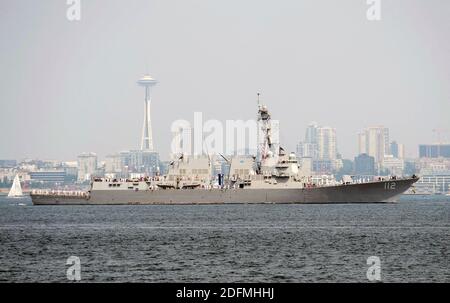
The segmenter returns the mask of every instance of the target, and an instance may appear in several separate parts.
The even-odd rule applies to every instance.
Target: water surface
[[[450,196],[403,196],[399,203],[393,204],[288,205],[132,206],[32,206],[29,198],[11,200],[3,196],[0,199],[0,281],[29,282],[66,282],[67,257],[78,256],[81,260],[82,280],[88,282],[366,282],[367,260],[368,256],[378,256],[381,260],[382,282],[450,282]]]

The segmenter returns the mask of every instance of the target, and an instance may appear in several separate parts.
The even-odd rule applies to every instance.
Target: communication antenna
[[[257,92],[257,100],[258,110],[256,118],[257,126],[257,136],[256,141],[257,139],[256,146],[257,144],[256,153],[256,159],[255,163],[257,164],[257,167],[261,165],[258,163],[261,156],[260,147],[260,123],[259,110],[261,109],[260,100],[260,92]]]
[[[212,165],[211,156],[210,156],[208,148],[204,141],[203,142],[203,147],[205,148],[208,158],[210,168]]]

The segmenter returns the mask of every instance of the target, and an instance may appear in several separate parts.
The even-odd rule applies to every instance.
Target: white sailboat
[[[17,174],[14,179],[13,184],[9,192],[8,197],[22,197],[23,195],[21,186],[20,182],[19,177]]]

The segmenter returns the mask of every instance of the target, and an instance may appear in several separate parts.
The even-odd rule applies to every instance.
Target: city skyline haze
[[[0,66],[3,72],[0,76],[0,128],[4,137],[0,146],[0,159],[18,159],[29,158],[74,160],[83,152],[95,152],[101,158],[121,150],[140,150],[143,121],[143,90],[135,82],[146,73],[159,82],[152,92],[151,115],[154,148],[164,161],[169,158],[172,135],[170,127],[172,122],[179,119],[193,121],[194,112],[202,112],[204,120],[215,119],[220,121],[256,119],[257,93],[261,93],[261,103],[266,104],[275,119],[280,121],[280,140],[286,151],[295,152],[298,141],[303,141],[308,124],[313,121],[336,129],[337,150],[345,158],[352,159],[358,154],[358,133],[367,127],[381,125],[389,129],[390,140],[404,144],[406,157],[417,157],[419,144],[450,140],[450,38],[450,2],[437,0],[428,1],[412,0],[382,1],[382,20],[367,21],[368,4],[364,1],[237,1],[215,2],[198,0],[180,1],[155,1],[81,0],[81,17],[79,21],[69,21],[66,14],[68,7],[66,1],[49,0],[36,2],[21,0],[4,0],[0,5]]]

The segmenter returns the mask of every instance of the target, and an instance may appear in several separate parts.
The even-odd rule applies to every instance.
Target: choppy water
[[[67,258],[73,255],[81,258],[82,281],[105,282],[297,282],[365,282],[368,256],[378,256],[381,260],[382,282],[416,282],[425,281],[450,282],[450,197],[442,196],[429,197],[405,196],[396,204],[308,205],[240,205],[186,206],[32,206],[29,198],[19,200],[0,197],[0,281],[43,282],[51,281],[66,282]]]

